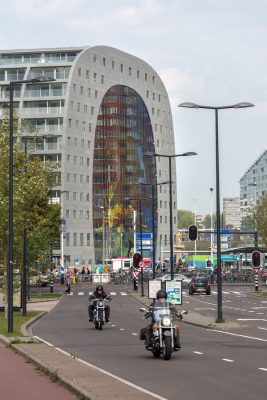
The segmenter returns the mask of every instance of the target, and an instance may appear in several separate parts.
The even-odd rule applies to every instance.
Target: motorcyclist
[[[90,301],[96,299],[105,299],[109,298],[109,300],[111,299],[109,295],[104,291],[103,286],[99,285],[98,285],[92,295],[89,296],[88,300]],[[95,305],[95,303],[94,301],[92,305],[91,303],[88,307],[89,321],[93,321],[93,313]],[[105,322],[109,322],[110,310],[110,306],[106,304],[105,305]]]
[[[142,331],[143,331],[145,335],[146,347],[148,350],[152,350],[153,325],[156,321],[154,318],[154,312],[163,308],[169,308],[175,315],[176,317],[177,313],[177,309],[171,303],[166,301],[167,299],[167,292],[164,290],[159,290],[156,295],[156,301],[150,304],[149,308],[149,312],[153,313],[152,314],[152,318],[151,323],[146,326],[145,331],[141,330],[140,335],[140,339],[142,336]],[[174,346],[176,350],[180,349],[179,332],[179,326],[177,323],[176,325],[174,342]]]

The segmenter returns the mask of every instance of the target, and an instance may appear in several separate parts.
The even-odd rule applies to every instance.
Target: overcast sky
[[[98,0],[0,0],[1,10],[0,49],[9,49],[93,45],[105,45],[114,47],[140,57],[154,68],[163,80],[170,98],[172,110],[177,154],[189,151],[196,151],[199,156],[177,159],[178,208],[189,209],[198,213],[209,213],[211,208],[210,203],[210,187],[215,188],[215,138],[214,111],[177,108],[178,103],[189,101],[212,106],[229,105],[242,101],[248,101],[255,104],[255,108],[219,111],[221,198],[239,196],[239,179],[267,147],[266,142],[267,112],[267,0]],[[213,211],[215,208],[215,196],[213,191]]]

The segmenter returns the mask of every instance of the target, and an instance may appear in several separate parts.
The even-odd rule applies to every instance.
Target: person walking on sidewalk
[[[65,291],[66,294],[70,294],[71,290],[71,277],[72,276],[68,275],[67,282],[66,286],[67,284],[67,289]]]

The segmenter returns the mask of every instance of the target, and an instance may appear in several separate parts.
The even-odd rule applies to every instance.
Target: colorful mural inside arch
[[[155,153],[153,132],[148,111],[140,95],[134,89],[121,85],[117,85],[110,88],[105,95],[101,104],[97,120],[97,125],[95,135],[93,171],[93,219],[95,252],[96,262],[101,262],[103,255],[108,259],[113,257],[129,255],[130,250],[133,246],[134,239],[133,228],[133,210],[137,211],[137,232],[140,232],[139,219],[139,209],[141,203],[142,217],[142,232],[152,232],[152,211],[151,186],[143,186],[139,183],[156,184],[156,162],[155,157],[144,156],[148,153]],[[154,198],[154,219],[157,211],[157,194]]]

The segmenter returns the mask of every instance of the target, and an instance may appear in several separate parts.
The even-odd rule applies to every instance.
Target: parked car
[[[210,295],[211,294],[210,279],[207,277],[202,277],[193,277],[188,287],[189,289],[189,295],[193,295],[195,293],[206,293],[206,295]]]
[[[181,280],[183,284],[183,286],[187,287],[190,283],[192,278],[191,277],[187,277],[181,274],[174,274],[173,277],[174,280]],[[162,281],[171,280],[171,274],[169,273],[164,275],[157,279]]]

